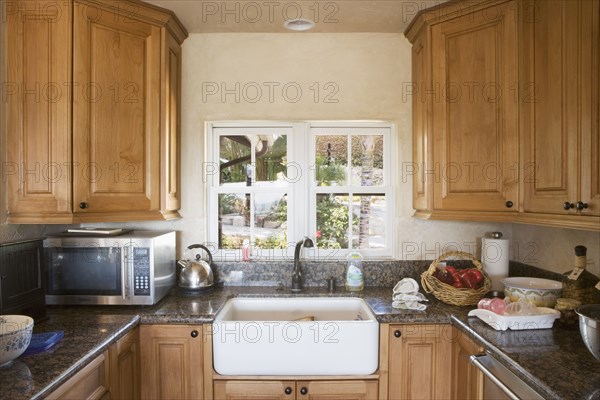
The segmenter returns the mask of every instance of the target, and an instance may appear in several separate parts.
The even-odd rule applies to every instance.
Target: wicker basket
[[[481,298],[491,290],[491,282],[488,276],[483,270],[482,264],[469,253],[461,252],[448,252],[441,255],[435,260],[431,264],[427,270],[421,274],[421,283],[423,288],[427,293],[431,293],[439,300],[445,303],[458,306],[476,305]],[[482,287],[478,289],[456,288],[441,281],[435,277],[433,275],[440,262],[449,258],[457,258],[459,257],[471,260],[475,267],[483,273],[484,279],[484,283]]]

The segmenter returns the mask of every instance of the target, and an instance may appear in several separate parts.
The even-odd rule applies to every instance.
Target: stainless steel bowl
[[[600,304],[587,304],[579,307],[575,310],[579,316],[579,326],[581,335],[586,346],[596,359],[600,360]]]

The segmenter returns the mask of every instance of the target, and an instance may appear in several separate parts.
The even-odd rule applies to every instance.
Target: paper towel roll
[[[502,291],[503,287],[501,280],[508,276],[509,268],[509,240],[501,238],[483,238],[482,241],[482,258],[481,258],[484,269],[490,278],[492,283],[492,290]]]

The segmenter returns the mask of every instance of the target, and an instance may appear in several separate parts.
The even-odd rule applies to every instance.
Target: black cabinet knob
[[[285,394],[288,395],[292,394],[292,390],[293,391],[291,387],[286,387],[285,390]]]
[[[575,207],[576,206],[572,203],[567,202],[563,203],[563,206],[564,210],[568,210]]]
[[[193,330],[191,333],[191,337],[194,338],[198,337],[198,332],[197,330]]]
[[[509,200],[510,201],[506,201],[505,206],[508,208],[512,208],[514,204],[513,203],[513,202]]]
[[[587,209],[589,204],[578,201],[575,205],[575,207],[576,209],[582,211],[580,210]]]
[[[308,393],[308,389],[306,387],[302,387],[300,390],[300,392],[302,395],[306,395]]]
[[[401,332],[400,330],[396,330],[395,332],[394,330],[394,336],[397,338],[401,337]]]
[[[81,209],[85,209],[88,208],[88,204],[85,202],[80,202],[79,204],[79,208]]]

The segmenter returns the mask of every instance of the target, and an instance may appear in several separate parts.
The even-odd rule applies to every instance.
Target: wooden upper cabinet
[[[567,2],[558,0],[531,0],[523,2],[522,45],[522,82],[534,82],[529,95],[522,100],[522,123],[521,127],[524,155],[524,192],[523,207],[525,212],[535,213],[600,215],[600,200],[598,178],[600,171],[598,157],[599,150],[598,115],[599,76],[600,72],[598,67],[599,39],[598,27],[600,16],[598,0],[575,0]],[[577,210],[577,202],[586,203],[588,208]],[[565,203],[575,205],[565,207]]]
[[[600,27],[600,0],[479,0],[471,2],[452,2],[421,11],[404,33],[413,45],[412,54],[413,83],[412,94],[413,116],[413,205],[416,217],[438,219],[516,222],[600,230],[600,99]]]
[[[419,14],[405,33],[412,44],[413,94],[412,98],[413,112],[413,204],[417,216],[425,218],[466,219],[488,218],[495,214],[497,219],[507,219],[506,214],[517,214],[519,195],[518,102],[517,95],[518,73],[517,26],[515,4],[510,1],[483,1],[472,3],[453,3],[446,11],[443,5]]]
[[[74,82],[78,83],[73,99],[74,197],[74,212],[138,211],[159,210],[160,164],[160,57],[161,31],[160,27],[123,16],[110,10],[104,10],[100,13],[87,11],[93,8],[90,4],[76,2],[76,11],[74,19],[74,58],[73,62]],[[81,202],[86,203],[85,209],[78,206]]]
[[[14,7],[24,16],[14,13],[9,14],[8,74],[17,87],[40,86],[40,99],[22,91],[9,98],[8,164],[19,167],[9,179],[8,223],[64,223],[166,219],[178,217],[179,201],[179,104],[181,80],[181,43],[187,36],[186,30],[171,12],[140,1],[116,2],[109,0],[82,0],[60,3],[60,18],[45,23],[43,18],[28,18],[28,10],[39,10],[47,15],[47,7],[19,7],[25,0],[17,0]],[[56,82],[61,82],[62,96],[56,101],[47,97]],[[57,2],[49,9],[55,11]]]
[[[493,12],[483,9],[432,26],[432,79],[434,87],[433,106],[433,167],[436,171],[434,186],[434,210],[490,211],[517,211],[518,195],[518,104],[511,92],[518,80],[517,63],[517,29],[514,5],[510,3],[494,4]],[[512,202],[513,207],[507,207],[507,202]]]
[[[7,161],[4,167],[8,192],[7,207],[11,214],[44,213],[71,216],[71,202],[70,171],[68,164],[71,150],[71,118],[69,88],[68,84],[71,80],[71,48],[65,44],[70,42],[72,29],[68,16],[72,7],[67,4],[45,1],[36,2],[35,7],[26,7],[26,0],[7,3],[6,23],[7,45],[7,78],[5,94],[7,105]]]

